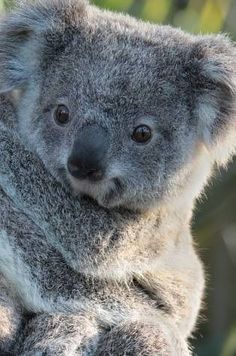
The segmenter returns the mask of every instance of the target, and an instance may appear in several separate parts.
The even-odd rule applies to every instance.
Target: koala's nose
[[[109,140],[108,134],[106,130],[96,125],[91,125],[83,128],[79,133],[74,144],[72,152],[68,160],[67,166],[70,174],[74,177],[78,179],[87,179],[95,181],[99,181],[103,178],[105,169],[105,159],[108,148]]]

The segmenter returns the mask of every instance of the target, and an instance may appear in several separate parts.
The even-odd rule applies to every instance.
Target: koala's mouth
[[[120,178],[116,178],[104,179],[100,181],[93,181],[86,179],[78,179],[74,178],[68,173],[68,179],[74,193],[90,197],[97,201],[98,204],[103,207],[110,208],[116,207],[121,205],[122,198],[125,190],[125,187]]]

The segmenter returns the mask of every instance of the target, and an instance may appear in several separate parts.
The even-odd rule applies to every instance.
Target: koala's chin
[[[93,199],[101,206],[109,209],[116,208],[121,206],[126,207],[124,203],[122,198],[124,194],[124,188],[120,180],[115,178],[113,179],[105,179],[101,181],[97,182],[91,182],[85,179],[81,180],[76,179],[69,175],[68,174],[68,179],[70,183],[72,189],[75,195],[87,196]]]

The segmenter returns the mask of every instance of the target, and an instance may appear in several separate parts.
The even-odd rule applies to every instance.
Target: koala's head
[[[196,172],[197,156],[204,151],[208,161],[226,161],[235,150],[236,128],[234,111],[235,93],[236,52],[233,44],[224,36],[192,36],[169,27],[146,24],[126,16],[99,10],[84,1],[72,0],[43,0],[31,2],[24,1],[22,6],[4,19],[0,31],[0,92],[14,94],[18,115],[19,132],[29,147],[37,153],[51,173],[59,180],[69,185],[77,192],[90,196],[106,207],[124,206],[129,208],[144,209],[154,205],[166,198],[170,199],[177,194],[181,194]],[[204,146],[206,150],[199,150]]]

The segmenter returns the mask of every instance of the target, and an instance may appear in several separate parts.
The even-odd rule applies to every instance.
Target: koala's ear
[[[20,87],[27,81],[30,76],[34,66],[40,44],[40,34],[44,27],[46,25],[42,15],[33,9],[33,7],[29,7],[28,9],[20,8],[14,12],[6,16],[2,21],[0,28],[0,93],[8,92],[12,90]],[[38,35],[38,44],[35,39],[36,35]]]
[[[42,59],[43,54],[47,47],[59,45],[61,46],[64,38],[64,33],[67,26],[76,27],[87,2],[86,0],[21,0],[17,9],[2,19],[0,27],[0,93],[8,92],[23,86],[31,76],[37,66]]]
[[[200,36],[194,44],[194,49],[192,53],[194,60],[194,64],[192,67],[192,83],[195,90],[196,109],[195,113],[197,117],[198,123],[199,131],[204,143],[208,150],[212,160],[220,164],[225,164],[236,151],[236,48],[233,42],[223,35],[213,36]]]

